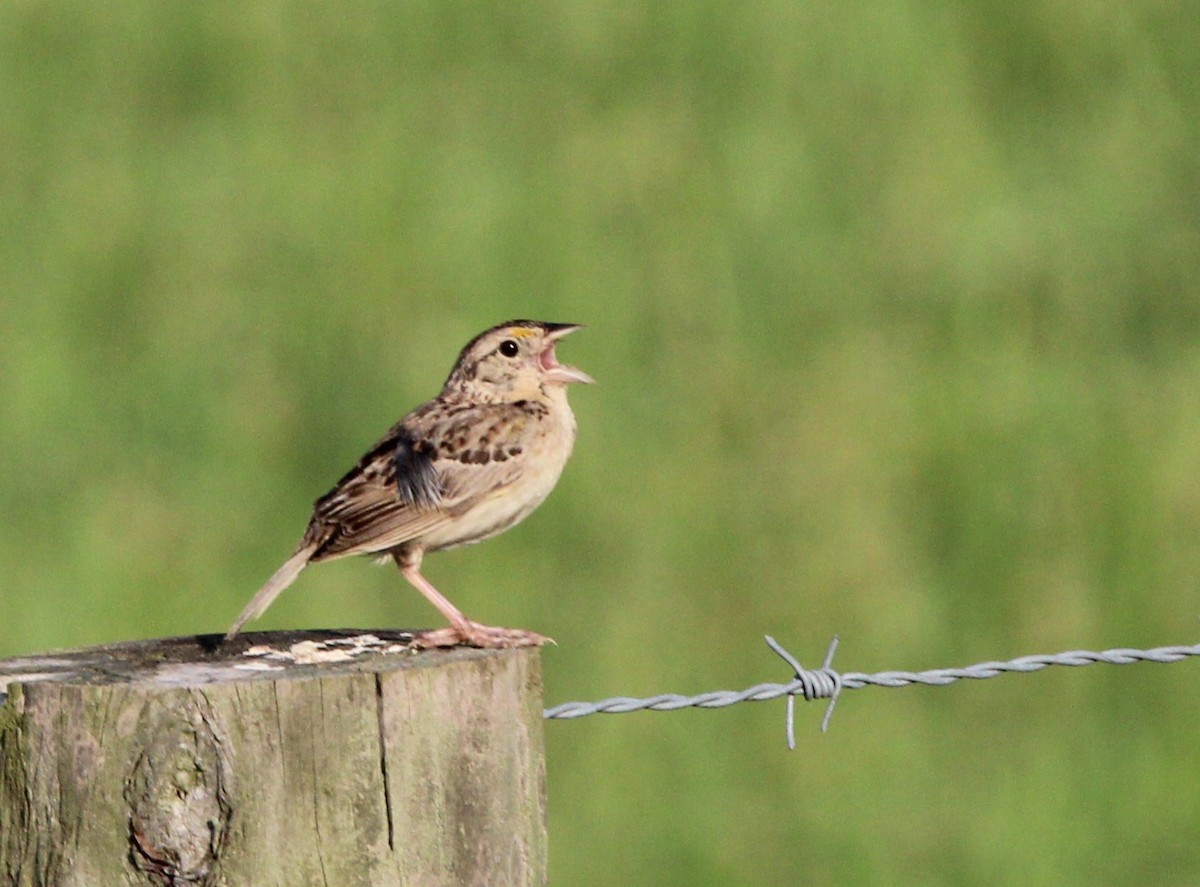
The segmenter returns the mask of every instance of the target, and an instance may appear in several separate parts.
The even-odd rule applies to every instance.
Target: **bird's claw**
[[[473,622],[469,622],[464,625],[420,632],[414,636],[414,645],[420,649],[449,648],[459,646],[467,646],[485,649],[496,649],[537,646],[555,642],[551,639],[531,631],[489,626]]]

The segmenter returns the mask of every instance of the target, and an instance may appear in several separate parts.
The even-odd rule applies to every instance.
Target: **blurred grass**
[[[547,701],[732,687],[785,677],[759,639],[769,631],[809,662],[840,632],[842,669],[920,668],[1064,649],[1194,642],[1200,622],[1200,154],[1200,14],[1184,5],[1033,2],[821,4],[341,4],[43,4],[20,0],[0,6],[0,452],[2,655],[135,637],[222,630],[301,533],[311,502],[399,415],[436,391],[460,345],[481,328],[515,315],[589,323],[562,353],[602,382],[573,394],[581,440],[560,487],[536,516],[499,541],[429,561],[431,578],[479,619],[535,627],[560,641],[545,654]],[[1180,665],[1046,674],[942,690],[864,691],[844,700],[829,737],[802,730],[798,754],[782,749],[782,705],[548,724],[553,881],[584,884],[1191,884],[1199,880],[1195,668]],[[391,572],[353,561],[313,569],[269,612],[262,626],[432,624],[434,614]]]

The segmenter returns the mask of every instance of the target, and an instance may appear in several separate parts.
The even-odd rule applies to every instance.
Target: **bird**
[[[482,541],[513,527],[535,510],[553,490],[574,447],[577,425],[566,396],[569,384],[594,382],[586,372],[556,360],[555,346],[583,325],[513,319],[479,333],[462,349],[439,394],[401,418],[327,494],[316,500],[308,526],[294,552],[252,598],[224,637],[230,641],[249,621],[260,616],[309,564],[360,554],[393,560],[402,574],[450,623],[449,628],[423,632],[415,641],[421,647],[471,646],[486,648],[539,645],[547,640],[534,632],[489,626],[470,620],[420,573],[423,555]]]

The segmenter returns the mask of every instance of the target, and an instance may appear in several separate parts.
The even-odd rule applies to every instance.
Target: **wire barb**
[[[1031,673],[1052,666],[1077,667],[1096,664],[1122,665],[1143,662],[1169,664],[1200,655],[1200,644],[1188,646],[1167,646],[1146,650],[1119,648],[1098,652],[1078,650],[1052,654],[1029,655],[1006,661],[991,661],[961,668],[934,669],[920,672],[890,671],[874,673],[839,673],[831,667],[839,641],[836,634],[832,639],[820,669],[807,670],[781,645],[769,635],[764,637],[769,647],[793,669],[795,678],[788,684],[760,684],[741,691],[716,691],[689,697],[675,694],[664,694],[648,698],[616,697],[593,703],[569,702],[544,710],[545,719],[572,719],[598,713],[622,713],[640,710],[672,711],[690,707],[717,708],[749,701],[766,701],[783,696],[787,698],[786,732],[789,749],[794,749],[794,702],[797,695],[807,700],[830,699],[820,726],[826,732],[835,706],[843,689],[858,689],[868,686],[895,688],[912,685],[943,686],[965,679],[985,679],[1008,673]]]
[[[842,689],[841,677],[831,666],[839,641],[837,634],[832,638],[821,668],[815,672],[807,670],[784,648],[771,635],[765,635],[765,640],[769,647],[789,664],[796,676],[791,686],[795,688],[787,697],[786,724],[786,735],[789,750],[795,750],[794,725],[794,708],[796,692],[801,693],[806,701],[822,698],[830,699],[821,726],[821,732],[827,732],[830,719]]]

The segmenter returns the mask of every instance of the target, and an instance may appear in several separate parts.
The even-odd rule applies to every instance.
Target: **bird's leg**
[[[524,630],[487,626],[470,620],[426,579],[419,573],[420,557],[405,557],[397,553],[393,556],[405,579],[424,595],[451,624],[450,628],[421,632],[416,636],[416,645],[422,647],[450,647],[462,644],[483,648],[500,648],[524,646],[539,646],[550,640],[538,634]]]
[[[424,595],[451,624],[456,630],[465,631],[470,627],[471,623],[460,610],[443,595],[427,580],[420,574],[418,565],[402,563],[396,558],[402,573],[408,582]]]

